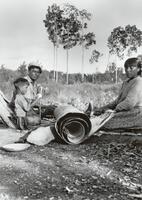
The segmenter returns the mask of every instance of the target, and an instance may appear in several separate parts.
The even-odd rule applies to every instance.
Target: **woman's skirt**
[[[101,130],[109,131],[118,130],[123,130],[127,131],[134,130],[142,130],[142,107],[137,107],[130,111],[116,112],[116,114],[108,121],[102,126],[104,127],[101,127]]]

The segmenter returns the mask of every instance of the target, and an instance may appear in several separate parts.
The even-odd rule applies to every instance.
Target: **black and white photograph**
[[[142,69],[142,0],[0,0],[0,200],[135,200],[142,199]]]

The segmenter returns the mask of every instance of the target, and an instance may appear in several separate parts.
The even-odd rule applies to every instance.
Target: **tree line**
[[[3,90],[12,85],[13,81],[18,77],[23,77],[27,75],[27,65],[29,65],[25,62],[24,62],[18,66],[16,70],[11,70],[5,67],[5,65],[1,65],[0,68],[0,83],[1,87]],[[101,83],[115,83],[116,71],[116,67],[115,63],[111,63],[108,67],[104,73],[102,73],[84,74],[84,78],[83,82],[96,83],[100,82]],[[43,69],[43,73],[41,75],[39,79],[39,82],[44,85],[48,84],[50,81],[54,81],[54,77],[55,71],[53,70],[50,71]],[[81,83],[82,83],[82,74],[80,73],[71,73],[73,74],[68,74],[69,80],[68,84]],[[58,72],[58,82],[64,84],[66,84],[66,73],[59,71]],[[119,81],[125,80],[124,79],[124,74],[122,68],[118,68],[119,77]]]

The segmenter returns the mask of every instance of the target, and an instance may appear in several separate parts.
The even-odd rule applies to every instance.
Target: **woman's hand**
[[[97,116],[98,116],[105,112],[104,108],[100,107],[101,108],[95,107],[93,109],[93,114]]]

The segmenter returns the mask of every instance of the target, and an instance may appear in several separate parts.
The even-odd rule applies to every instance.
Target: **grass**
[[[101,84],[83,83],[79,83],[71,85],[64,85],[59,83],[51,82],[47,84],[40,84],[43,86],[44,90],[44,95],[42,101],[43,104],[50,104],[54,103],[61,104],[70,104],[76,107],[81,110],[85,110],[84,109],[87,103],[91,101],[94,106],[101,106],[115,99],[118,93],[120,86],[120,84]],[[0,86],[1,89],[8,98],[10,100],[12,96],[13,87],[11,83],[8,82],[4,83]]]
[[[16,200],[14,199],[16,198],[8,194],[4,193],[0,193],[0,200]],[[21,200],[23,199],[19,197],[17,198],[16,199],[17,200]]]
[[[110,85],[96,84],[86,83],[70,85],[65,85],[53,83],[48,85],[49,91],[49,92],[47,95],[45,92],[43,103],[61,103],[66,103],[71,104],[76,107],[80,109],[80,110],[84,110],[85,105],[89,103],[87,102],[92,102],[93,105],[97,106],[101,106],[115,99],[118,94],[119,88],[120,88],[120,84],[115,85],[109,84]]]

